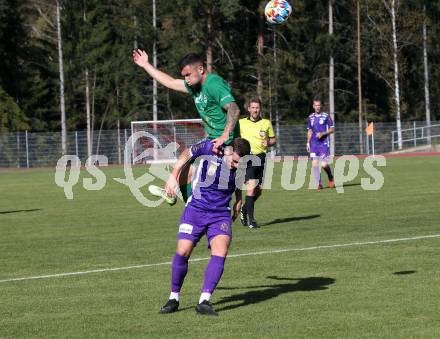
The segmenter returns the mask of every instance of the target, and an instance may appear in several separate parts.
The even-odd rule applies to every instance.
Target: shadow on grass
[[[260,224],[260,226],[267,226],[276,224],[287,223],[293,221],[298,221],[311,219],[318,218],[321,216],[317,214],[313,214],[315,215],[310,215],[294,217],[284,218],[280,218],[273,220],[269,222]]]
[[[342,183],[344,184],[339,184],[335,187],[345,187],[343,188],[347,187],[356,186],[361,186],[361,183]],[[320,190],[333,190],[336,188],[331,188],[327,186],[325,186]]]
[[[219,301],[215,303],[216,307],[216,311],[224,311],[233,309],[266,301],[283,294],[300,291],[319,291],[328,289],[328,285],[335,284],[335,279],[326,277],[289,278],[285,278],[274,276],[266,277],[279,282],[284,281],[286,282],[269,285],[249,286],[242,288],[247,289],[258,289],[231,295],[223,298]],[[226,288],[218,288],[228,290],[233,288],[224,287]],[[231,305],[221,306],[228,303],[235,303]]]
[[[13,213],[32,212],[43,210],[41,209],[30,209],[26,210],[16,210],[4,211],[0,211],[0,214],[9,214]]]
[[[407,270],[405,271],[398,271],[393,273],[393,275],[407,275],[412,274],[418,272],[414,270]]]
[[[339,185],[343,187],[357,186],[361,186],[361,183],[349,183],[345,184],[345,182],[343,185]]]

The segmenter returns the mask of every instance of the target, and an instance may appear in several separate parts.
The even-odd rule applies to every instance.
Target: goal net
[[[182,151],[206,136],[201,119],[183,119],[181,120],[136,121],[131,122],[132,164],[158,163],[171,163],[176,161]],[[172,152],[169,152],[171,148]]]

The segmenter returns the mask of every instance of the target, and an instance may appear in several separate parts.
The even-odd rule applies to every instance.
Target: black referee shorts
[[[261,185],[263,177],[266,158],[266,153],[263,153],[256,155],[261,161],[261,165],[259,166],[253,166],[251,160],[248,161],[247,165],[245,178],[245,182],[247,182],[251,179],[256,179],[258,180],[260,185]]]

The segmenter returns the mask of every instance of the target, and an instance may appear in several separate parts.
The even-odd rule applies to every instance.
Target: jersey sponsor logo
[[[179,233],[181,233],[192,234],[193,226],[189,224],[187,224],[183,223],[185,224],[180,224],[179,229]]]
[[[195,154],[196,153],[202,149],[205,145],[205,141],[207,140],[203,140],[191,146],[190,151],[191,151],[191,155]]]
[[[313,157],[311,158],[316,157],[316,153],[310,153],[310,157]]]

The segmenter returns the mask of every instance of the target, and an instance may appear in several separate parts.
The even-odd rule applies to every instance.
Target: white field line
[[[324,245],[300,248],[290,248],[275,250],[270,250],[237,254],[228,255],[228,258],[233,258],[249,256],[266,255],[289,252],[296,251],[304,251],[335,248],[359,246],[381,244],[400,242],[417,240],[435,238],[439,238],[440,234],[434,234],[432,235],[427,235],[402,238],[390,239],[373,241],[357,242],[342,244]],[[162,263],[143,264],[112,268],[97,269],[93,270],[70,272],[35,276],[31,276],[19,278],[15,278],[0,280],[0,283],[44,279],[82,275],[96,273],[118,271],[160,266],[170,265],[172,262],[160,262]],[[208,257],[190,259],[191,262],[207,261],[211,258]]]

